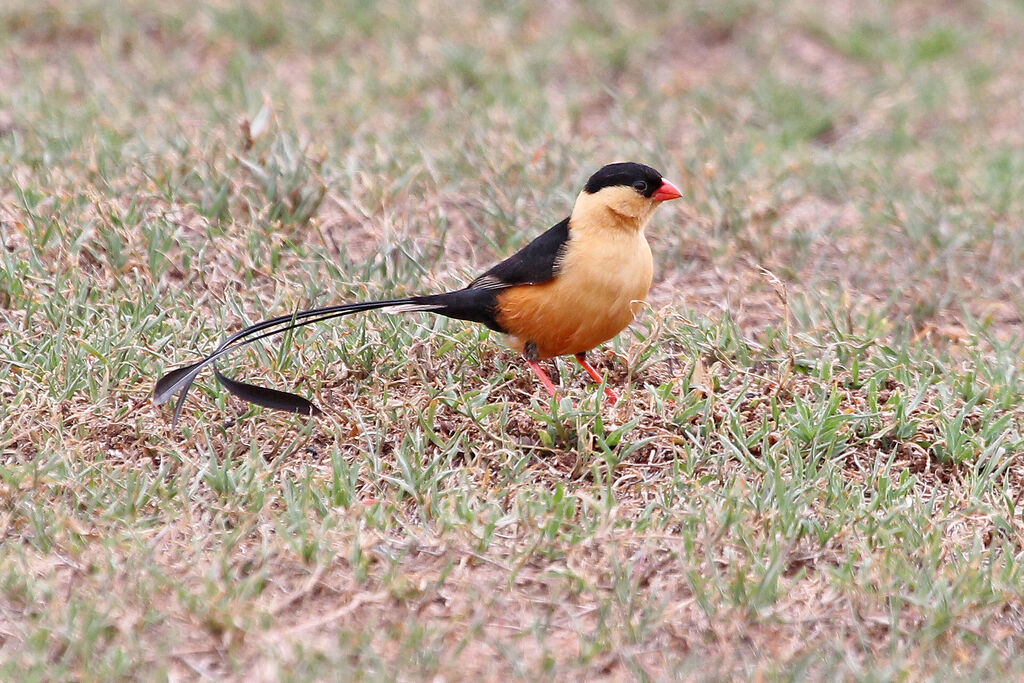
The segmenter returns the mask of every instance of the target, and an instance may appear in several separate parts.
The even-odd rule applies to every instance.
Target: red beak
[[[652,196],[652,199],[656,201],[665,201],[678,198],[682,196],[680,191],[674,184],[662,177],[662,185],[656,190]]]

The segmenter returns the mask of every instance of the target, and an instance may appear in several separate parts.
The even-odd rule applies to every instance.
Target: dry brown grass
[[[488,13],[465,3],[284,6],[269,0],[244,13],[224,5],[19,2],[0,11],[0,166],[10,182],[0,184],[0,669],[6,678],[471,678],[969,677],[1021,672],[1021,561],[1021,257],[1023,14],[1015,4],[784,2],[771,11],[749,2],[667,4],[655,10],[600,2],[585,13],[567,3],[527,4]],[[327,414],[315,423],[247,409],[208,385],[191,399],[180,433],[148,399],[154,377],[243,323],[302,306],[455,286],[561,217],[591,168],[624,156],[654,163],[682,186],[686,200],[661,211],[652,230],[659,279],[643,319],[593,361],[626,396],[614,407],[565,364],[560,378],[575,405],[550,406],[500,342],[465,324],[369,316],[240,359],[237,372],[314,396]]]

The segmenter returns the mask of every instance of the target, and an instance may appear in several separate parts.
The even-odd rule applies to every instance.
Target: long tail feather
[[[250,326],[230,336],[209,355],[200,361],[170,371],[157,381],[154,390],[154,402],[159,405],[168,402],[175,394],[179,394],[174,413],[173,424],[176,425],[183,409],[187,392],[202,369],[212,364],[218,381],[232,393],[250,402],[283,411],[315,415],[321,411],[308,400],[294,394],[257,386],[231,379],[220,373],[215,364],[218,359],[228,353],[251,343],[304,326],[364,311],[383,308],[407,306],[407,310],[429,310],[437,307],[417,305],[417,299],[398,299],[373,302],[346,304],[302,311],[291,315],[279,316]]]
[[[350,304],[313,309],[289,315],[276,317],[250,326],[232,335],[223,342],[209,355],[199,362],[173,370],[162,377],[157,381],[154,392],[154,402],[159,405],[168,401],[180,390],[187,387],[202,368],[234,349],[299,327],[367,310],[408,303],[405,299],[399,300]],[[257,333],[279,325],[286,326],[251,337]]]
[[[318,415],[323,412],[310,401],[298,395],[266,387],[261,387],[236,380],[226,376],[214,365],[214,372],[219,382],[233,394],[249,402],[269,408],[282,411],[310,415]]]

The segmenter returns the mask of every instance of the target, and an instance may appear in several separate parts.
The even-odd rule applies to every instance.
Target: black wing
[[[475,279],[464,289],[432,295],[411,298],[415,304],[428,307],[423,309],[449,317],[483,323],[497,332],[506,332],[498,320],[498,296],[505,289],[519,285],[538,284],[552,280],[557,275],[561,257],[569,240],[569,219],[568,217],[539,236],[515,254],[496,265]]]
[[[569,218],[566,218],[536,238],[518,252],[493,267],[475,279],[468,285],[466,289],[487,289],[496,290],[518,285],[543,283],[552,280],[557,274],[560,259],[569,241]]]

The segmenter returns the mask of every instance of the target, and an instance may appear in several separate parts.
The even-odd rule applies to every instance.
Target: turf
[[[989,678],[1024,674],[1022,394],[1024,151],[1024,5],[1008,0],[969,3],[746,0],[636,3],[277,2],[228,3],[91,0],[7,0],[0,9],[0,586],[0,676],[4,679],[444,679]],[[685,192],[660,210],[651,228],[657,283],[641,319],[591,359],[624,399],[613,407],[572,363],[558,363],[565,399],[553,404],[498,336],[466,323],[373,313],[308,330],[237,356],[225,366],[238,376],[300,391],[326,410],[317,420],[252,409],[227,396],[204,374],[177,431],[149,395],[159,374],[213,347],[227,330],[311,305],[429,292],[462,284],[564,216],[590,171],[621,158],[653,164]]]

